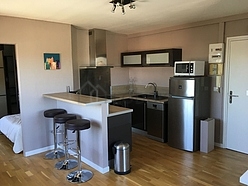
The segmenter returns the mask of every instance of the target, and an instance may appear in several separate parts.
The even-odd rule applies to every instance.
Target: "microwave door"
[[[182,75],[182,76],[186,76],[190,75],[190,70],[188,69],[190,69],[189,65],[191,64],[189,63],[178,63],[176,66],[176,70],[175,74]]]

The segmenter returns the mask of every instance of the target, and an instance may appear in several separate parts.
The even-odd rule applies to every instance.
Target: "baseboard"
[[[30,151],[23,153],[25,157],[26,157],[38,154],[51,150],[53,150],[54,146],[55,145],[51,145],[51,146],[41,148]]]
[[[109,166],[105,167],[104,168],[99,166],[85,158],[81,156],[81,161],[86,164],[103,174],[104,174],[110,171]],[[47,151],[55,149],[53,145],[50,146],[46,147],[30,151],[24,153],[25,158],[26,157],[42,153]],[[71,150],[68,151],[71,155],[75,156],[75,152],[74,152]],[[63,149],[62,145],[61,148],[59,145],[59,148]]]
[[[104,168],[97,165],[91,161],[90,161],[87,159],[81,156],[81,162],[82,162],[88,165],[96,170],[101,173],[104,174],[110,171],[110,170],[109,166],[108,166]],[[75,157],[76,157],[75,152],[71,150],[67,151],[69,152],[69,154]]]
[[[213,144],[217,147],[224,148],[223,144],[219,143],[218,143]]]
[[[132,127],[132,132],[145,136],[147,136],[147,132],[136,128]]]

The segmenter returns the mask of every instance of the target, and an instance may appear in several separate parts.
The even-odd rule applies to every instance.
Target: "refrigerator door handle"
[[[169,97],[177,99],[194,99],[194,97],[188,97],[178,96],[170,95]]]
[[[232,97],[239,97],[239,95],[233,95],[233,91],[230,91],[229,98],[229,102],[231,105],[232,101]]]

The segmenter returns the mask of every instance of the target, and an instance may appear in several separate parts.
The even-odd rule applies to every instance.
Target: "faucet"
[[[145,87],[146,88],[150,85],[152,85],[154,88],[154,98],[156,99],[158,95],[157,86],[157,84],[153,82],[154,83],[149,82]]]

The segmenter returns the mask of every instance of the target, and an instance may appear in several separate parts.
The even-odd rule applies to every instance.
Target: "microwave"
[[[205,61],[176,61],[174,65],[174,76],[204,76],[205,74]]]

